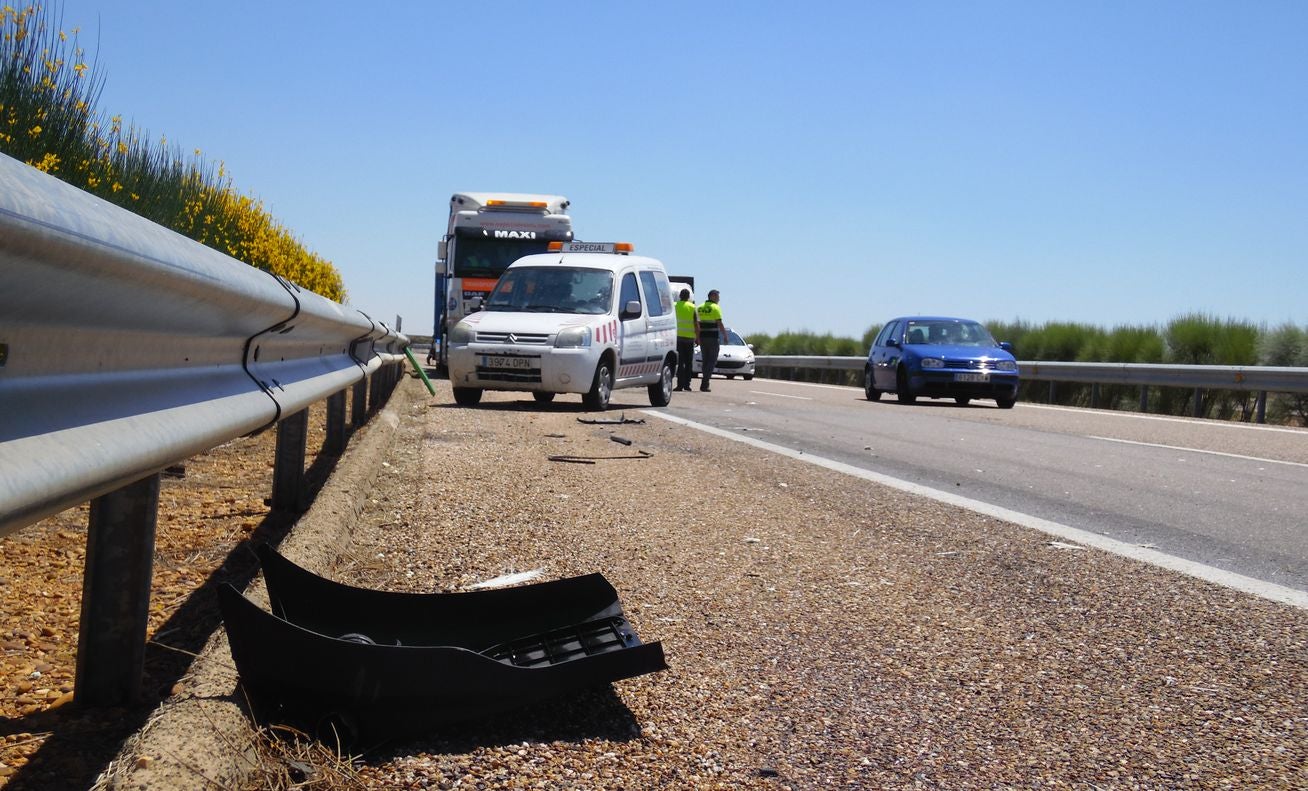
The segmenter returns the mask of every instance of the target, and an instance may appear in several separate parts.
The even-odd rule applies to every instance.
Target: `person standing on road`
[[[710,379],[716,365],[721,344],[726,342],[726,330],[721,309],[718,304],[720,295],[718,290],[708,291],[707,300],[697,308],[699,336],[702,358],[702,378],[699,390],[706,392],[710,391]]]
[[[695,305],[691,299],[690,289],[681,289],[679,299],[674,305],[677,322],[677,354],[678,358],[676,391],[691,391],[690,385],[693,369],[693,357],[696,338],[699,334],[699,322]]]

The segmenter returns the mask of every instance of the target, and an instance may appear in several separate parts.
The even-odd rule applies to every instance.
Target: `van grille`
[[[547,345],[549,334],[530,333],[484,332],[480,331],[476,333],[475,340],[482,343],[495,343],[525,345]]]

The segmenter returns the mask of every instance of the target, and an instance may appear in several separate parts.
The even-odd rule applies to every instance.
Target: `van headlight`
[[[451,344],[469,344],[474,338],[474,330],[469,326],[462,323],[458,323],[448,332],[448,339]]]
[[[558,348],[565,348],[588,347],[591,345],[591,330],[587,327],[573,327],[561,330],[556,334],[554,346]]]

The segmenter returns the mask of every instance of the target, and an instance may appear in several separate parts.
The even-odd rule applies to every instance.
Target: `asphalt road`
[[[1308,591],[1308,430],[1020,404],[1011,410],[999,410],[988,400],[960,408],[951,401],[925,399],[912,406],[896,404],[892,396],[868,403],[860,389],[760,380],[713,380],[711,393],[675,393],[669,412],[676,416],[925,486],[1301,591]],[[644,390],[615,392],[613,409],[639,405]]]

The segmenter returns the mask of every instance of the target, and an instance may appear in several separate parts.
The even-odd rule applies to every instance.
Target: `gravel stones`
[[[1099,552],[1059,550],[1040,534],[657,421],[620,430],[651,458],[599,461],[595,466],[550,465],[549,455],[602,456],[610,452],[612,427],[576,423],[577,407],[564,401],[544,409],[522,396],[488,393],[480,409],[455,409],[439,396],[405,414],[387,475],[378,481],[336,577],[344,581],[397,590],[458,590],[503,574],[544,568],[546,579],[599,570],[611,579],[641,639],[663,641],[671,670],[614,684],[611,699],[560,702],[507,718],[384,748],[365,757],[360,776],[370,787],[708,787],[736,788],[927,787],[1298,787],[1308,785],[1308,618],[1304,613]]]
[[[578,424],[575,399],[539,406],[527,396],[488,393],[479,409],[453,407],[448,382],[437,382],[438,396],[410,399],[353,532],[341,546],[320,548],[336,565],[314,569],[347,583],[394,590],[455,591],[501,575],[541,569],[543,579],[600,571],[617,587],[627,616],[643,641],[662,640],[671,669],[487,721],[384,746],[356,760],[349,788],[1308,788],[1308,613],[1093,550],[1070,551],[1049,545],[1048,536],[653,419],[639,425]],[[0,745],[0,784],[20,775],[34,750],[52,755],[50,733],[57,728],[64,745],[86,732],[73,729],[75,707],[52,708],[72,679],[85,518],[71,512],[7,538],[0,587],[6,596],[0,635],[11,727]],[[235,544],[260,529],[272,455],[265,435],[188,461],[185,479],[165,481],[159,549],[151,638],[172,645],[179,636],[155,633],[228,563]],[[581,465],[550,463],[550,455],[597,457],[629,452],[609,439],[615,431],[652,456]]]

